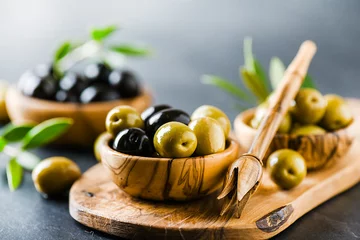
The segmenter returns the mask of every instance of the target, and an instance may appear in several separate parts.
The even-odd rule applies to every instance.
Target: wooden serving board
[[[166,239],[262,239],[269,238],[281,232],[303,215],[325,201],[353,186],[360,181],[360,143],[357,137],[348,155],[316,172],[310,172],[300,185],[289,191],[279,189],[271,180],[265,170],[260,187],[248,202],[240,219],[229,216],[220,217],[221,202],[216,199],[216,194],[192,202],[178,203],[172,202],[168,203],[154,202],[133,198],[120,190],[108,177],[101,164],[96,165],[87,171],[73,186],[70,192],[70,201],[69,206],[71,216],[79,222],[89,227],[121,237],[135,239],[152,239],[157,238]],[[353,130],[359,133],[359,120]],[[358,110],[360,105],[354,102],[353,107]]]

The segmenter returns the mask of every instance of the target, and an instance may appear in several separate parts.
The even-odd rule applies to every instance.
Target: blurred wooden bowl
[[[277,150],[287,148],[292,149],[297,151],[305,158],[308,170],[313,170],[318,169],[324,166],[328,163],[334,160],[339,159],[347,153],[354,139],[354,135],[349,130],[352,124],[347,127],[333,132],[329,132],[319,135],[306,135],[284,134],[277,134],[274,138],[264,159],[266,160],[271,153]],[[255,109],[250,109],[243,112],[237,116],[234,122],[234,128],[236,137],[241,147],[248,150],[256,134],[256,129],[253,129],[249,124],[255,113]]]
[[[105,131],[105,119],[108,112],[113,108],[120,105],[129,105],[141,112],[151,105],[152,101],[152,97],[149,91],[145,90],[142,94],[134,98],[103,102],[99,102],[87,104],[71,103],[62,103],[34,98],[28,97],[24,95],[14,87],[10,87],[7,92],[6,99],[6,105],[11,122],[17,123],[32,122],[39,123],[48,119],[59,117],[66,117],[74,119],[74,123],[67,133],[60,137],[55,143],[57,145],[64,145],[80,147],[88,147],[92,145],[98,135]]]
[[[223,152],[204,156],[184,158],[162,158],[134,156],[121,153],[114,150],[108,145],[111,140],[111,136],[107,134],[100,137],[100,153],[103,164],[109,173],[114,183],[121,189],[132,196],[145,199],[162,201],[167,200],[171,200],[182,201],[199,198],[212,193],[221,187],[228,167],[238,156],[239,146],[237,142],[233,140],[228,140],[227,147]]]

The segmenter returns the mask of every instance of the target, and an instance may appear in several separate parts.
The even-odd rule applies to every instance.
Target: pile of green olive
[[[289,133],[299,135],[316,135],[338,130],[347,126],[352,122],[353,117],[350,108],[342,97],[334,94],[329,94],[324,96],[317,90],[310,88],[304,88],[299,91],[290,109],[284,118],[278,130],[278,133],[285,134]],[[253,118],[250,122],[250,126],[256,129],[259,127],[261,121],[264,116],[271,100],[271,94],[268,100],[258,106]]]
[[[115,150],[127,154],[139,156],[182,158],[180,157],[200,156],[207,155],[224,151],[226,144],[226,140],[229,135],[231,127],[230,121],[226,114],[216,107],[205,105],[197,108],[191,116],[182,110],[172,108],[167,105],[157,105],[149,108],[140,114],[134,108],[127,106],[119,106],[109,111],[105,123],[107,131],[113,136],[112,147]]]

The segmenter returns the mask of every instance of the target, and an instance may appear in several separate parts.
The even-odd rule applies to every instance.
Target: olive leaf
[[[129,56],[147,56],[151,55],[152,51],[148,48],[146,47],[142,47],[130,44],[123,44],[119,45],[115,45],[110,47],[111,50],[115,52],[123,54]]]
[[[8,183],[8,185],[11,191],[13,191],[17,189],[20,185],[22,180],[23,175],[23,171],[22,167],[18,164],[15,158],[11,158],[6,167],[6,172]]]
[[[118,28],[116,25],[112,25],[102,28],[93,28],[90,33],[92,39],[96,41],[102,41],[108,37],[114,32],[119,29]]]
[[[273,89],[276,89],[278,85],[281,81],[284,75],[285,71],[285,66],[281,60],[277,57],[273,57],[270,61],[269,70],[270,82]]]
[[[255,72],[254,59],[254,57],[252,51],[252,38],[246,36],[243,42],[243,50],[245,65],[246,70],[250,72]]]
[[[18,163],[19,164],[25,169],[31,171],[35,168],[35,167],[41,160],[39,157],[32,153],[27,151],[22,151],[17,155],[16,159]]]
[[[0,152],[2,152],[6,146],[8,142],[2,137],[0,137]]]
[[[54,63],[56,63],[69,53],[73,48],[72,44],[68,41],[66,41],[59,46],[55,52],[54,57]]]
[[[255,71],[256,75],[257,75],[261,82],[260,84],[263,86],[263,90],[265,91],[268,96],[270,93],[268,85],[268,80],[266,75],[264,69],[258,60],[254,59],[254,63]]]
[[[257,75],[248,71],[245,68],[241,67],[240,70],[240,74],[242,78],[244,84],[250,92],[252,92],[257,98],[260,103],[266,100],[268,94],[264,86],[265,85],[262,85],[261,81]]]
[[[253,104],[255,103],[253,98],[252,98],[245,92],[239,87],[235,85],[228,80],[225,79],[218,76],[210,75],[203,75],[201,79],[201,83],[212,85],[217,87],[223,90],[224,91],[229,93],[235,97],[246,102]]]
[[[54,119],[47,120],[39,124],[30,130],[25,136],[22,142],[22,149],[28,149],[38,147],[46,144],[50,142],[58,137],[68,130],[71,125],[73,124],[73,120],[70,118],[52,118]]]
[[[311,88],[316,89],[316,86],[311,76],[307,74],[305,77],[302,85],[301,88]]]
[[[29,124],[17,125],[9,124],[5,126],[2,134],[2,138],[8,142],[16,142],[22,140],[25,136],[34,126],[33,124]]]

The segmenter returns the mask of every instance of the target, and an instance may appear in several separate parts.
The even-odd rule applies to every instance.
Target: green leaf
[[[268,86],[268,82],[264,69],[258,60],[254,59],[254,62],[255,72],[260,80],[260,82],[263,86],[264,90],[268,96],[270,93]]]
[[[270,61],[269,71],[270,81],[271,85],[274,90],[276,89],[278,85],[281,81],[284,75],[286,68],[282,61],[277,57],[273,57]]]
[[[0,152],[2,152],[3,151],[5,147],[8,143],[3,137],[0,137]]]
[[[112,25],[102,28],[94,28],[92,29],[90,35],[91,33],[91,38],[96,41],[102,41],[108,37],[114,32],[119,29],[118,28],[118,27],[114,25]]]
[[[307,74],[305,77],[305,78],[301,87],[302,88],[311,88],[316,89],[316,86],[311,76]]]
[[[129,44],[124,44],[120,45],[112,46],[110,48],[111,50],[124,55],[131,56],[146,56],[151,55],[151,51],[149,48],[137,46]]]
[[[15,158],[12,158],[8,163],[6,168],[6,172],[8,183],[8,185],[11,191],[13,191],[17,189],[20,185],[22,180],[23,175],[23,171],[22,167],[18,164]]]
[[[70,118],[52,118],[54,119],[47,120],[39,124],[33,128],[27,133],[22,142],[22,149],[28,149],[38,147],[46,144],[50,142],[58,137],[68,130],[71,125],[73,124],[73,120]]]
[[[39,157],[32,153],[27,151],[23,151],[19,153],[16,158],[18,163],[25,169],[31,171],[35,168],[35,167],[41,160]]]
[[[250,37],[245,37],[244,39],[243,46],[243,50],[245,65],[246,70],[250,72],[255,72],[254,59],[254,57],[252,51],[252,38]]]
[[[73,48],[72,44],[68,41],[65,42],[59,46],[57,50],[55,52],[54,59],[54,63],[56,63],[69,53]]]
[[[201,83],[212,85],[217,87],[239,99],[245,101],[249,103],[254,104],[254,102],[251,97],[237,86],[230,82],[230,81],[220,77],[212,75],[203,75],[201,79]]]
[[[242,78],[244,84],[250,92],[251,92],[257,97],[258,101],[258,103],[265,101],[268,95],[268,94],[264,86],[258,76],[254,73],[247,71],[248,70],[244,68],[240,68],[240,74]]]
[[[4,130],[2,136],[7,142],[16,142],[22,140],[25,136],[34,126],[35,125],[28,124],[18,125],[8,124],[8,125],[4,127]]]

